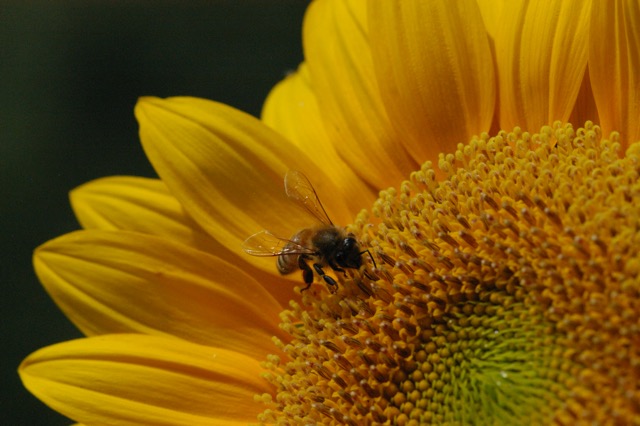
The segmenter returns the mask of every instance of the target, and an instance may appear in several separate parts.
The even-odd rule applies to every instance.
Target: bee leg
[[[329,262],[329,265],[334,271],[343,273],[343,274],[346,278],[347,276],[345,269],[342,268],[336,264],[332,262]]]
[[[365,277],[369,279],[369,280],[376,281],[378,278],[372,275],[371,274],[368,270],[365,269],[364,272]]]
[[[346,279],[347,277],[347,271],[346,271],[342,268],[337,265],[332,265],[330,264],[328,265],[332,267],[330,268],[337,272],[342,272],[342,276],[343,274]]]
[[[336,288],[332,286],[337,286],[337,284],[335,280],[331,277],[326,274],[325,273],[322,268],[320,264],[316,263],[313,265],[316,272],[316,273],[322,277],[326,283],[334,288]]]
[[[300,291],[302,292],[308,290],[312,284],[314,280],[313,271],[310,267],[306,262],[306,257],[301,255],[298,259],[298,266],[302,271],[303,279],[306,285],[307,286]]]

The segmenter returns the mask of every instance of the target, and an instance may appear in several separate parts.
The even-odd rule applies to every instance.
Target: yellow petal
[[[113,176],[99,179],[86,183],[74,189],[70,194],[71,203],[75,214],[84,229],[127,230],[164,237],[209,251],[215,243],[186,213],[178,201],[171,195],[162,181],[148,178],[120,176]]]
[[[251,234],[266,229],[279,236],[287,238],[296,231],[313,223],[312,218],[286,198],[283,187],[283,177],[288,169],[297,169],[305,172],[313,182],[319,194],[333,194],[337,200],[327,202],[327,211],[333,217],[348,217],[353,214],[341,200],[340,189],[332,186],[321,167],[285,139],[253,117],[227,106],[207,100],[192,98],[172,98],[165,100],[154,98],[142,98],[135,109],[140,126],[140,134],[144,149],[159,175],[194,220],[212,236],[231,251],[240,252],[241,243]]]
[[[508,2],[510,0],[476,0],[481,13],[486,30],[489,36],[490,40],[494,40],[499,28],[503,25],[503,15],[504,7]]]
[[[22,381],[30,391],[53,409],[76,421],[88,424],[147,425],[192,425],[211,424],[232,426],[255,422],[257,414],[264,408],[252,398],[256,394],[270,392],[271,388],[259,377],[262,371],[258,361],[230,350],[199,345],[173,338],[139,335],[108,335],[72,341],[51,346],[37,351],[24,360],[19,370]]]
[[[322,159],[327,158],[335,153],[335,148],[332,144],[324,128],[317,104],[317,100],[312,89],[307,65],[303,62],[296,72],[291,73],[273,88],[265,101],[261,115],[261,120],[266,124],[288,139],[299,148],[311,150]]]
[[[621,142],[624,147],[640,139],[640,4],[636,1],[617,0],[604,2],[594,2],[591,17],[589,68],[593,92],[604,134],[608,134],[614,130],[621,133]]]
[[[177,336],[194,342],[233,348],[239,352],[260,357],[273,351],[271,336],[282,334],[278,326],[281,307],[262,285],[242,271],[216,257],[168,240],[139,233],[91,230],[74,232],[48,242],[37,249],[34,255],[35,270],[42,283],[68,317],[87,335],[128,332]]]
[[[601,123],[599,116],[592,89],[589,69],[587,68],[571,116],[569,122],[578,125],[584,125],[585,122],[589,120],[595,123]]]
[[[489,131],[494,112],[496,90],[492,58],[488,38],[478,6],[474,0],[458,1],[429,1],[411,0],[395,2],[373,0],[369,2],[369,28],[373,62],[383,103],[391,120],[403,135],[402,142],[418,163],[436,159],[440,152],[453,152],[457,144],[483,132]]]
[[[397,184],[406,178],[409,172],[418,168],[418,163],[412,160],[402,145],[403,135],[396,132],[396,127],[387,114],[376,83],[367,33],[366,0],[320,0],[312,3],[307,11],[303,28],[303,42],[313,90],[316,95],[321,116],[325,121],[327,134],[339,153],[355,172],[376,189],[380,189]]]
[[[262,113],[262,121],[286,137],[310,158],[323,167],[334,187],[341,189],[340,196],[328,197],[329,202],[339,198],[342,203],[346,204],[351,212],[358,212],[362,209],[372,204],[378,194],[355,174],[349,165],[341,158],[337,149],[330,141],[322,121],[315,96],[310,84],[307,65],[302,64],[297,72],[291,74],[271,91],[265,103]],[[336,218],[337,223],[349,223],[353,220],[353,216],[348,218]]]
[[[497,33],[495,46],[499,80],[500,128],[510,129],[516,126],[532,129],[537,129],[556,120],[567,121],[570,116],[580,89],[587,63],[590,2],[579,0],[555,0],[546,2],[508,2],[503,13],[503,24]]]

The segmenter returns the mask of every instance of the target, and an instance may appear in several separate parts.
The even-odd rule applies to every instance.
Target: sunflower
[[[142,144],[160,179],[110,177],[87,183],[71,192],[71,203],[83,229],[40,245],[33,256],[36,273],[57,304],[88,337],[41,349],[28,357],[18,370],[26,387],[52,408],[83,424],[400,424],[630,424],[640,417],[640,184],[640,87],[640,11],[636,2],[487,2],[401,2],[318,0],[309,6],[304,25],[305,63],[271,91],[261,121],[222,104],[196,98],[142,98],[135,108]],[[240,250],[243,239],[264,228],[285,238],[313,223],[283,193],[282,178],[289,169],[303,170],[310,178],[334,222],[346,226],[364,250],[362,267],[332,272],[337,290],[318,282],[304,293],[299,275],[279,276],[272,258],[249,257]]]

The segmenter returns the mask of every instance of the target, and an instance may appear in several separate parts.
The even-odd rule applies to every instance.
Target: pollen
[[[446,177],[439,180],[429,162],[396,189],[384,190],[370,211],[362,211],[350,229],[376,261],[363,256],[364,268],[338,275],[339,289],[334,295],[317,283],[281,315],[283,329],[290,334],[290,341],[275,341],[281,352],[265,361],[266,376],[278,393],[256,397],[268,407],[258,420],[271,424],[410,424],[631,424],[640,414],[640,181],[640,144],[635,144],[622,154],[616,132],[604,140],[599,127],[588,121],[582,129],[557,123],[532,134],[517,129],[491,137],[483,135],[439,158],[438,166]]]

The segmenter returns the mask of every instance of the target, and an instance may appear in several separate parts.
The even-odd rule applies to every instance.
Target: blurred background
[[[302,61],[301,26],[307,0],[135,1],[44,1],[0,0],[0,167],[2,264],[0,268],[2,315],[0,423],[23,425],[66,425],[72,423],[45,406],[22,387],[15,369],[26,355],[43,346],[79,337],[79,333],[60,312],[37,281],[30,264],[33,248],[47,240],[78,228],[68,202],[68,191],[84,182],[107,175],[155,176],[139,144],[133,110],[137,97],[147,95],[161,96],[190,95],[221,101],[257,116],[269,89]]]

